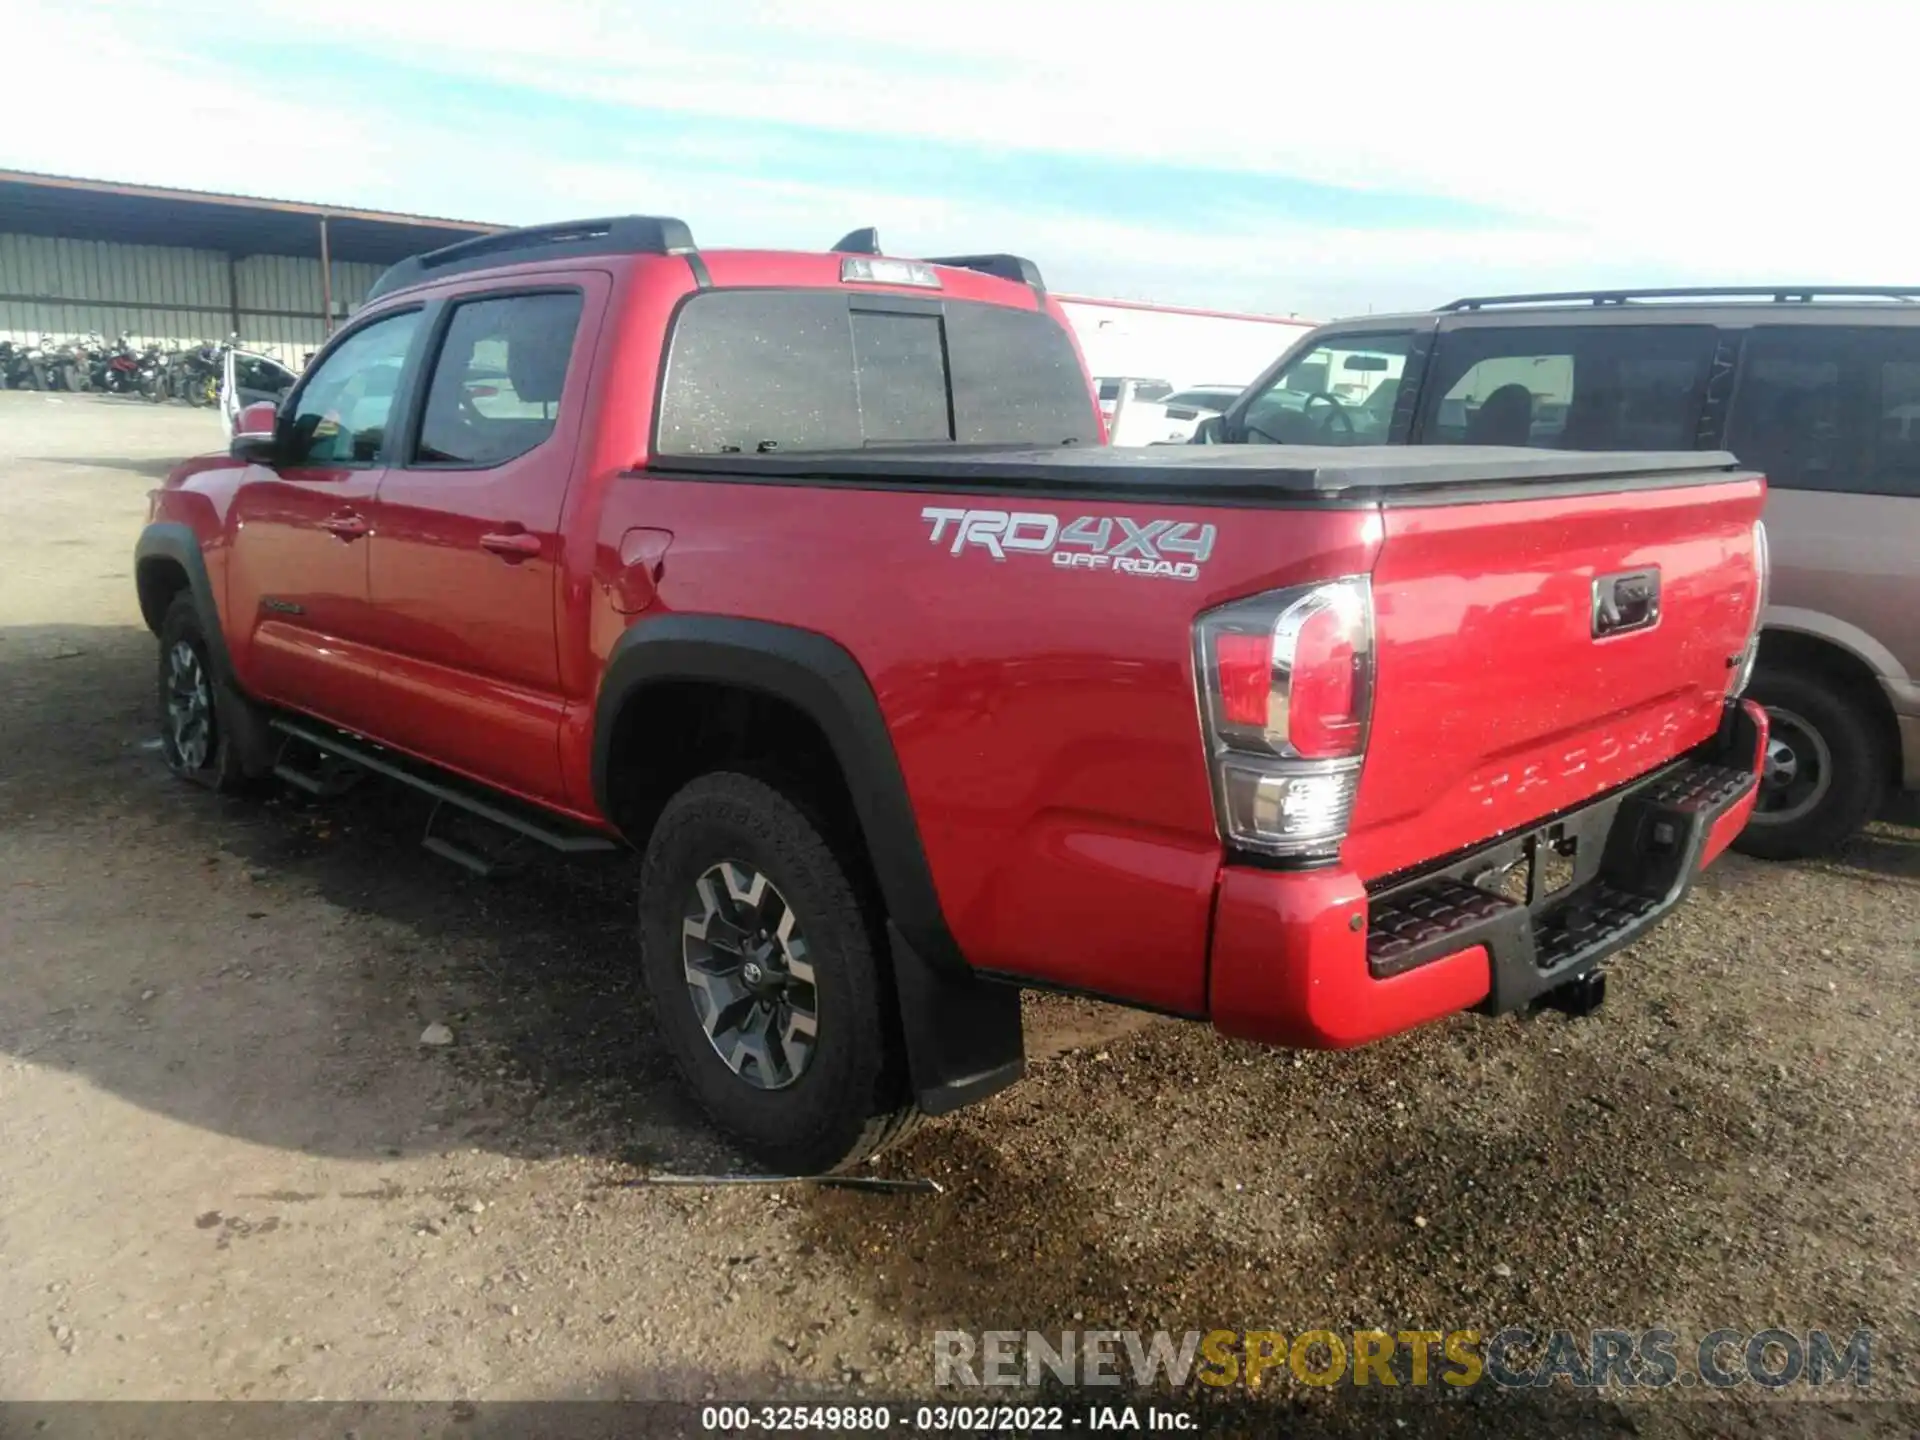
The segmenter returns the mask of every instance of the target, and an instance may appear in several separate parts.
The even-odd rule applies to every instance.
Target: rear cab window
[[[891,445],[1094,444],[1100,442],[1086,378],[1066,329],[1046,313],[972,301],[911,299],[870,292],[714,290],[695,295],[683,305],[673,326],[657,420],[656,451],[663,455],[741,454],[849,450]]]
[[[1526,446],[1575,450],[1693,450],[1717,333],[1711,325],[1604,325],[1464,327],[1440,332],[1425,384],[1415,443]]]

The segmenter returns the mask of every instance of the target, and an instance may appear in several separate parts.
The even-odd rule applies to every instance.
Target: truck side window
[[[371,464],[379,458],[402,367],[421,320],[421,312],[416,310],[384,317],[353,333],[324,359],[299,392],[291,422],[289,463],[313,465]]]
[[[1342,334],[1316,345],[1287,365],[1268,387],[1252,400],[1239,421],[1250,443],[1332,445],[1386,444],[1411,338],[1405,332],[1373,335]]]
[[[529,452],[549,438],[555,426],[584,299],[579,291],[485,298],[462,302],[454,308],[434,364],[414,458],[414,463],[477,467],[494,466]]]
[[[1920,332],[1890,327],[1758,326],[1749,336],[1725,443],[1742,461],[1762,471],[1776,488],[1920,496]]]
[[[1576,450],[1691,450],[1716,333],[1708,326],[1464,326],[1441,333],[1426,387],[1418,443],[1546,447]]]

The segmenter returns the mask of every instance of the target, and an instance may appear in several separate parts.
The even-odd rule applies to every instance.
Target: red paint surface
[[[1372,575],[1379,663],[1367,756],[1344,860],[1370,879],[1511,831],[1611,790],[1712,737],[1720,724],[1732,664],[1748,638],[1756,585],[1751,527],[1764,501],[1764,482],[1749,476],[1722,485],[1385,511],[1383,552]],[[1597,577],[1649,567],[1660,569],[1662,617],[1655,629],[1592,639],[1592,582]]]
[[[978,504],[964,495],[697,482],[644,474],[666,325],[695,282],[683,257],[615,257],[446,279],[425,295],[563,280],[588,292],[554,440],[521,460],[475,477],[386,469],[275,473],[220,458],[183,467],[156,498],[156,518],[186,520],[201,535],[242,685],[262,698],[311,713],[595,825],[589,774],[595,698],[610,650],[638,611],[723,614],[799,626],[837,640],[862,666],[888,723],[948,928],[975,966],[1200,1015],[1232,1033],[1297,1044],[1352,1045],[1471,1004],[1486,992],[1486,956],[1476,949],[1385,982],[1366,978],[1363,931],[1348,929],[1363,879],[1479,841],[1637,776],[1710,735],[1751,605],[1750,523],[1762,503],[1760,482],[1592,499],[1549,498],[1421,510],[1225,509],[1036,497],[1019,503],[1060,516],[1214,522],[1219,539],[1197,583],[1061,570],[1043,557],[934,546],[922,508]],[[1339,870],[1283,875],[1223,866],[1192,686],[1191,626],[1200,611],[1267,589],[1371,572],[1380,640],[1377,697],[1354,834]],[[1658,564],[1668,613],[1660,630],[1595,644],[1587,633],[1592,576]],[[840,287],[837,256],[703,252],[714,286]],[[1029,288],[964,271],[943,271],[947,296],[1032,307]],[[528,536],[530,555],[502,556],[479,541],[508,531]],[[349,513],[368,520],[367,534],[347,542],[324,526]],[[295,616],[262,605],[268,597],[302,607]]]
[[[1215,1026],[1224,1033],[1267,1043],[1307,1048],[1345,1048],[1393,1034],[1471,1006],[1486,996],[1491,985],[1486,949],[1477,945],[1386,980],[1371,979],[1366,959],[1366,893],[1360,878],[1347,869],[1278,874],[1229,866],[1223,869],[1216,912],[1209,1005]]]

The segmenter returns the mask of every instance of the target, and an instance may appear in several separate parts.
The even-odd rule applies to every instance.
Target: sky
[[[630,212],[680,215],[701,244],[823,249],[848,229],[872,224],[895,255],[1001,250],[1031,256],[1058,291],[1314,318],[1430,306],[1461,294],[1621,285],[1920,282],[1911,108],[1920,5],[1829,0],[1819,6],[1686,0],[1461,0],[1150,4],[977,0],[965,5],[843,0],[245,0],[0,0],[10,115],[37,117],[0,135],[0,167],[511,223]]]

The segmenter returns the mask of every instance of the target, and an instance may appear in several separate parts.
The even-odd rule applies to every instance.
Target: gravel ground
[[[1920,958],[1920,830],[1888,820],[1833,862],[1775,867],[1730,857],[1654,937],[1620,960],[1599,1017],[1452,1021],[1357,1053],[1290,1055],[1222,1041],[1205,1029],[1058,998],[1029,1002],[1031,1078],[988,1104],[930,1126],[881,1169],[940,1181],[944,1194],[885,1195],[805,1188],[686,1190],[634,1185],[646,1170],[733,1167],[676,1090],[633,971],[627,863],[479,882],[421,852],[413,797],[368,787],[334,807],[220,801],[169,781],[153,748],[153,648],[135,609],[128,570],[147,491],[174,456],[219,442],[210,414],[94,399],[0,394],[0,523],[23,543],[0,562],[0,1384],[6,1399],[460,1400],[926,1395],[935,1330],[1673,1328],[1876,1330],[1871,1388],[1842,1400],[1670,1391],[1658,1401],[1310,1389],[1285,1382],[1267,1394],[1290,1424],[1318,1433],[1911,1433],[1920,1398],[1915,965]],[[1272,1420],[1231,1395],[1219,1413],[1250,1429]],[[451,1046],[419,1043],[430,1023],[449,1026]]]

